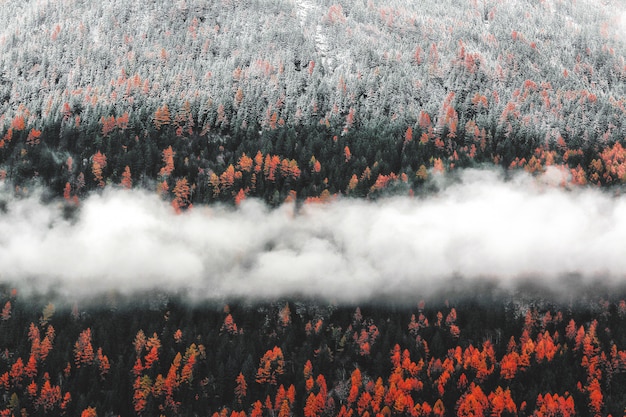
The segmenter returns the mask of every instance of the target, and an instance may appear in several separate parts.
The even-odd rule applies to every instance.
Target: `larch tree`
[[[159,172],[159,176],[166,177],[170,176],[174,169],[174,157],[175,153],[170,145],[169,147],[162,151],[162,160],[164,165]]]
[[[80,368],[83,366],[90,365],[94,362],[95,355],[92,344],[91,334],[91,330],[92,329],[88,328],[81,332],[77,340],[74,345],[74,361],[76,368]]]
[[[131,174],[130,167],[127,165],[124,170],[120,184],[124,189],[131,189],[132,187],[132,178]]]
[[[107,164],[107,159],[105,155],[99,151],[92,156],[92,171],[95,180],[99,187],[104,187],[105,185],[103,177],[103,171]]]
[[[247,393],[247,384],[244,375],[240,372],[236,379],[236,385],[234,391],[235,396],[239,404],[242,405],[244,400],[245,400]]]

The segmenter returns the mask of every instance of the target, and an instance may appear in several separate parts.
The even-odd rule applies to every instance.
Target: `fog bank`
[[[567,287],[573,275],[583,282],[601,280],[609,285],[620,285],[626,276],[626,198],[589,188],[568,191],[522,174],[505,182],[499,172],[466,170],[455,183],[443,186],[439,193],[425,198],[392,197],[374,202],[344,198],[329,204],[306,205],[297,211],[292,204],[271,210],[258,201],[246,200],[237,209],[224,207],[197,207],[179,216],[155,195],[140,191],[110,190],[88,197],[73,220],[64,219],[61,203],[43,204],[37,196],[20,199],[6,197],[6,211],[0,214],[0,281],[42,291],[51,288],[63,294],[88,295],[113,291],[128,293],[156,288],[167,291],[184,292],[195,298],[217,299],[235,297],[255,299],[300,295],[325,298],[337,301],[372,301],[379,297],[422,297],[467,281],[487,279],[506,289],[526,281]]]

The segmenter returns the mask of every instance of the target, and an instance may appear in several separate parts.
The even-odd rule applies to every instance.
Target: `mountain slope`
[[[108,182],[120,182],[126,166],[133,182],[152,188],[165,180],[170,191],[184,177],[192,188],[192,201],[232,200],[240,191],[279,203],[293,191],[300,197],[352,192],[364,196],[405,175],[409,189],[419,189],[428,169],[448,169],[487,162],[541,171],[545,165],[559,164],[572,182],[612,184],[625,177],[612,166],[623,162],[623,154],[612,146],[626,137],[624,123],[626,87],[625,41],[616,2],[466,2],[436,2],[222,1],[218,2],[182,1],[158,5],[145,1],[85,2],[5,2],[1,16],[0,155],[3,171],[16,185],[38,176],[60,195],[68,183],[74,195]],[[263,172],[275,169],[263,162],[275,155],[303,172],[285,183],[260,188],[240,171],[234,181],[219,181],[232,165],[237,172],[240,158],[261,152]],[[167,148],[172,145],[175,161],[171,175],[160,175]],[[108,158],[101,175],[93,173],[93,157],[99,151]],[[63,165],[72,156],[72,167]]]

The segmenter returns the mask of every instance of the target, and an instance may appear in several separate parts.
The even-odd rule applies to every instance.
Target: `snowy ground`
[[[317,4],[312,0],[295,0],[296,11],[304,34],[314,42],[316,51],[319,55],[321,64],[328,75],[333,72],[339,67],[350,63],[348,48],[341,50],[337,48],[331,48],[331,42],[322,22],[325,11],[321,6]],[[314,31],[310,29],[314,27]]]

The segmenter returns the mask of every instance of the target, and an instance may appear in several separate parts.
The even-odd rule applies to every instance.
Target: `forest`
[[[302,299],[255,303],[240,300],[230,304],[204,303],[191,306],[172,294],[154,292],[133,299],[109,292],[98,304],[89,299],[55,305],[53,294],[23,297],[15,288],[2,288],[0,387],[4,398],[0,415],[163,416],[419,416],[573,416],[620,415],[626,406],[626,301],[595,296],[562,298],[504,295],[486,285],[479,296],[470,297],[453,294],[451,299],[437,298],[404,304],[333,305]]]
[[[3,73],[0,88],[0,175],[20,190],[38,184],[71,201],[106,186],[151,188],[181,210],[195,203],[238,202],[250,195],[277,207],[286,200],[316,201],[348,196],[373,198],[387,192],[413,195],[428,192],[427,179],[434,173],[488,165],[540,174],[550,165],[562,171],[563,185],[620,185],[625,179],[624,121],[626,85],[623,23],[610,4],[588,7],[588,1],[468,1],[460,8],[442,1],[415,8],[395,1],[329,4],[304,1],[180,2],[159,6],[123,1],[84,10],[76,1],[12,4],[4,15],[1,43]]]
[[[620,0],[214,0],[10,1],[0,3],[0,416],[388,417],[393,416],[614,416],[626,413],[626,267],[623,255],[626,165],[626,9]]]

